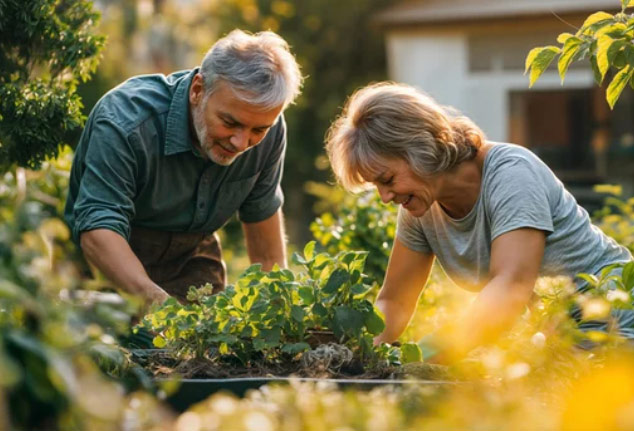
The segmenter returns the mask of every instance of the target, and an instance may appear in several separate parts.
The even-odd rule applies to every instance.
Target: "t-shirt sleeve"
[[[398,215],[396,237],[408,248],[415,251],[427,254],[433,253],[423,230],[419,219],[413,216],[406,210],[399,206]]]
[[[113,122],[103,119],[96,119],[91,125],[90,134],[87,138],[88,147],[82,167],[83,171],[76,200],[72,209],[74,222],[72,229],[73,239],[78,243],[81,232],[102,228],[111,230],[128,239],[130,232],[130,220],[134,217],[135,209],[133,200],[137,190],[136,175],[137,160],[130,141],[135,137],[128,138]]]
[[[286,147],[286,125],[283,116],[280,116],[279,123],[271,132],[276,132],[272,144],[272,149],[267,158],[266,165],[260,173],[254,186],[244,201],[239,208],[239,218],[242,222],[249,223],[253,223],[265,220],[270,217],[283,205],[284,199],[281,183]]]
[[[491,241],[503,234],[516,229],[527,228],[542,230],[549,234],[553,232],[553,218],[546,179],[538,166],[534,166],[527,160],[520,158],[514,158],[505,161],[493,169],[491,180],[487,183],[484,195],[487,215],[490,219]]]

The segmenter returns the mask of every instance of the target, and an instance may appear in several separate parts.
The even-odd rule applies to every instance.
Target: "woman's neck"
[[[462,218],[469,214],[475,205],[478,199],[481,187],[481,183],[485,157],[492,144],[484,144],[478,151],[475,158],[461,163],[451,170],[443,174],[441,182],[441,193],[437,200],[443,209],[453,218]]]

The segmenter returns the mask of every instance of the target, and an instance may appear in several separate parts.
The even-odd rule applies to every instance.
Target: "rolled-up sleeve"
[[[77,243],[82,232],[103,228],[116,232],[128,240],[130,232],[130,221],[135,215],[134,198],[137,191],[136,177],[137,161],[133,146],[135,135],[127,136],[112,120],[96,118],[92,123],[88,136],[83,137],[87,146],[76,197],[71,212],[73,238]]]
[[[272,216],[283,205],[284,197],[280,182],[281,184],[286,147],[286,125],[283,117],[280,117],[279,123],[272,147],[273,147],[267,158],[267,163],[263,170],[259,173],[257,181],[245,200],[239,208],[239,219],[245,223],[253,223],[265,220]]]

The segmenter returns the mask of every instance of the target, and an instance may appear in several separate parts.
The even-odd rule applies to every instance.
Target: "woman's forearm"
[[[442,338],[442,342],[446,348],[448,355],[458,359],[476,347],[494,341],[506,330],[510,329],[517,319],[522,313],[529,302],[532,294],[533,285],[497,277],[492,279],[483,289],[466,312],[463,318],[438,333]]]
[[[397,301],[386,298],[381,298],[380,295],[375,304],[378,309],[383,313],[385,320],[385,330],[374,339],[374,344],[380,344],[381,342],[392,343],[404,332],[408,325],[415,308],[416,302],[413,306],[405,305]]]

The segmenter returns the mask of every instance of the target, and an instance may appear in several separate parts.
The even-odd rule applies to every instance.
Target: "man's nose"
[[[245,151],[248,147],[250,138],[249,133],[243,130],[238,130],[231,136],[230,141],[233,147],[239,152]]]

